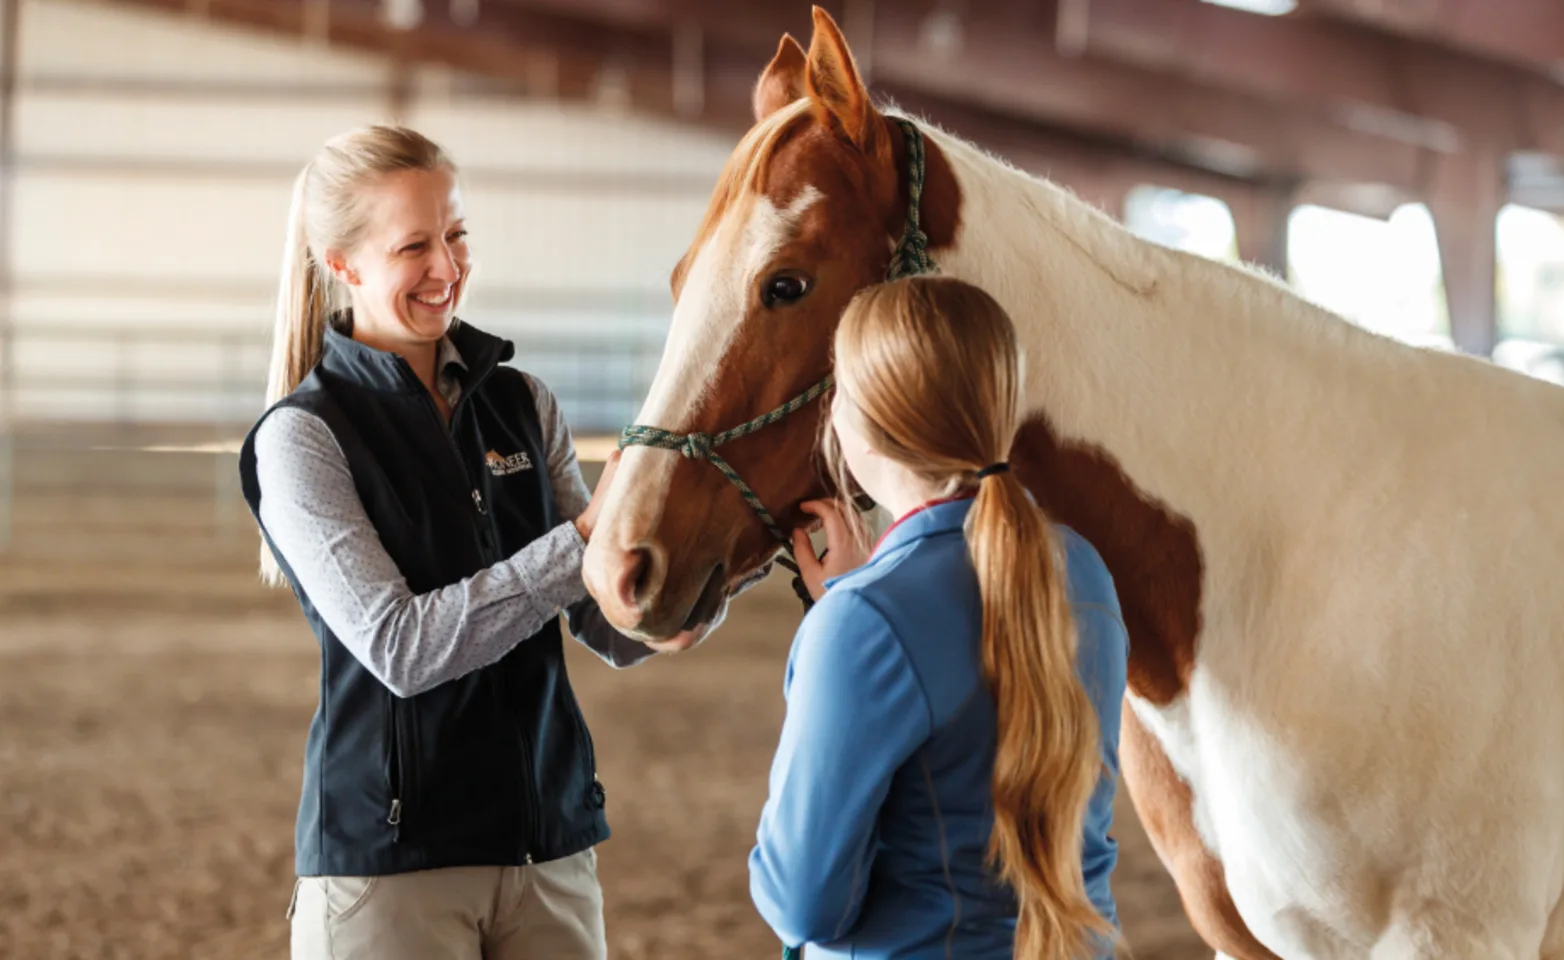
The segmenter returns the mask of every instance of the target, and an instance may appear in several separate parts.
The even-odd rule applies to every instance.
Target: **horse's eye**
[[[810,288],[810,278],[801,272],[788,270],[772,275],[765,283],[762,290],[762,299],[765,306],[771,308],[788,305],[797,301],[806,295]]]

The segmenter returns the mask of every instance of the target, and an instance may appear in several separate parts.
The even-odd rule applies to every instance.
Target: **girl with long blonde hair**
[[[804,531],[794,533],[803,579],[816,602],[799,629],[788,664],[787,711],[750,867],[752,894],[761,913],[788,946],[808,944],[810,957],[1096,958],[1111,955],[1119,938],[1109,880],[1118,855],[1111,836],[1120,704],[1126,683],[1127,637],[1111,577],[1095,550],[1075,532],[1052,524],[1009,468],[1008,456],[1021,423],[1021,369],[1016,333],[1005,311],[983,290],[955,279],[918,276],[868,288],[848,306],[835,337],[836,389],[823,449],[841,490],[860,487],[897,519],[870,551],[852,512],[831,501],[804,505],[823,525],[828,551],[817,561]]]

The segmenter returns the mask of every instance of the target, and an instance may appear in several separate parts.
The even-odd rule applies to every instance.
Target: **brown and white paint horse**
[[[922,216],[940,270],[988,288],[1016,319],[1026,346],[1028,421],[1011,459],[1042,505],[1095,543],[1115,575],[1133,644],[1121,752],[1130,794],[1197,930],[1219,954],[1239,958],[1564,958],[1564,391],[1476,360],[1403,346],[1360,330],[1307,303],[1271,277],[1145,243],[1080,200],[923,124],[928,154]],[[906,214],[906,142],[897,124],[871,103],[839,30],[819,9],[809,52],[787,37],[755,88],[756,125],[735,149],[698,236],[672,275],[676,305],[666,352],[639,421],[683,432],[718,432],[777,405],[827,374],[832,330],[851,295],[881,278]],[[689,620],[707,622],[729,588],[774,556],[777,546],[728,482],[710,466],[664,450],[628,449],[586,556],[586,581],[608,617],[626,632],[666,638]],[[804,520],[795,504],[822,491],[812,456],[821,404],[723,450],[785,528]]]

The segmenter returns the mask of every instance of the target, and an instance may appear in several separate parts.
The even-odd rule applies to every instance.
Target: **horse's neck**
[[[1214,479],[1211,472],[1232,466],[1234,444],[1244,445],[1252,458],[1277,443],[1276,428],[1300,413],[1289,407],[1288,395],[1318,405],[1315,387],[1324,364],[1334,365],[1332,376],[1339,385],[1341,365],[1362,348],[1330,320],[1270,280],[1144,242],[1063,190],[1004,166],[966,144],[940,141],[960,184],[962,229],[955,246],[937,255],[944,272],[983,286],[1001,302],[1015,321],[1026,352],[1028,411],[1045,414],[1063,439],[1104,448],[1132,475],[1177,502]]]

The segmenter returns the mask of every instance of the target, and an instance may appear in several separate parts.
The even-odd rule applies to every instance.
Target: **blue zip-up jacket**
[[[828,591],[806,616],[792,645],[785,686],[787,711],[750,865],[752,897],[761,915],[787,945],[808,944],[809,957],[1010,959],[1013,955],[1017,902],[984,863],[994,820],[990,787],[996,744],[996,713],[981,672],[981,596],[962,527],[973,501],[964,499],[916,510],[888,531],[865,566],[827,582]],[[1083,867],[1088,893],[1102,915],[1118,924],[1109,878],[1117,860],[1117,845],[1109,834],[1117,775],[1120,706],[1126,682],[1128,641],[1112,579],[1093,546],[1061,526],[1073,614],[1079,631],[1078,673],[1099,719],[1105,770],[1086,817]]]

